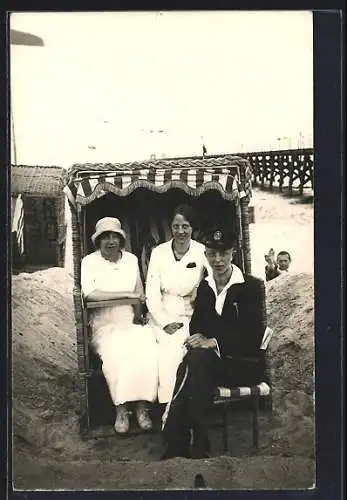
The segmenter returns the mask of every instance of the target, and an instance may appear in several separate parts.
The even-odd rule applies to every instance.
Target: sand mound
[[[12,346],[14,434],[36,446],[43,445],[47,437],[41,434],[41,421],[67,413],[71,408],[78,409],[78,395],[76,389],[76,373],[75,328],[73,316],[72,291],[72,277],[59,267],[33,273],[23,273],[13,277],[12,282]]]
[[[78,433],[78,416],[79,400],[72,293],[72,276],[63,269],[56,268],[29,274],[23,273],[12,278],[13,416],[15,452],[14,457],[15,487],[81,487],[80,475],[88,476],[88,487],[131,487],[133,477],[134,488],[138,487],[137,473],[146,476],[141,483],[149,487],[163,487],[157,478],[169,473],[174,488],[187,483],[181,461],[157,462],[161,449],[160,435],[141,435],[134,439],[117,439],[82,441]],[[268,323],[275,331],[269,347],[272,367],[274,388],[274,415],[261,417],[261,457],[250,456],[251,422],[247,424],[243,415],[235,414],[231,420],[232,455],[242,462],[227,463],[216,456],[223,455],[221,430],[214,431],[212,436],[216,457],[200,467],[207,472],[211,467],[217,468],[221,483],[210,482],[215,488],[229,486],[248,487],[250,474],[236,480],[236,470],[252,470],[252,477],[261,477],[275,487],[277,480],[281,487],[288,482],[288,487],[307,487],[312,476],[313,438],[313,318],[313,284],[310,274],[280,277],[267,284]],[[305,463],[306,473],[297,472],[291,457],[300,457]],[[113,471],[118,470],[124,475],[124,481],[115,479]],[[47,470],[41,480],[43,463]],[[190,471],[195,472],[196,466],[191,462]],[[234,468],[235,476],[232,481],[229,476]],[[268,468],[273,476],[270,482]],[[105,462],[114,461],[109,467]],[[300,480],[305,476],[305,484]]]
[[[313,456],[314,452],[314,309],[314,285],[312,275],[302,273],[282,275],[267,283],[267,304],[268,324],[274,329],[274,334],[269,346],[273,387],[274,414],[277,424],[273,434],[272,445],[275,449],[280,448],[282,452],[290,454],[294,452],[298,455]]]
[[[269,346],[271,355],[274,387],[280,386],[282,391],[294,390],[301,390],[312,396],[314,390],[313,378],[314,368],[314,287],[312,274],[290,274],[282,275],[267,283],[267,305],[268,323],[275,332]]]

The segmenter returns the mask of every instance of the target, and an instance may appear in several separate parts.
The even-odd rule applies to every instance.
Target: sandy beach
[[[273,194],[268,191],[257,188],[252,191],[255,210],[255,223],[250,225],[251,241],[252,273],[257,276],[264,278],[264,255],[272,247],[276,251],[287,250],[292,255],[291,272],[296,273],[302,272],[314,274],[314,208],[308,197],[302,200],[297,197],[289,197],[285,195]]]
[[[162,449],[160,436],[155,434],[82,441],[78,432],[78,416],[79,402],[75,331],[72,296],[72,275],[67,258],[67,269],[55,268],[30,274],[22,273],[12,279],[13,416],[13,480],[15,489],[181,489],[192,488],[195,474],[202,473],[210,489],[257,489],[310,488],[315,481],[314,421],[314,292],[313,279],[314,257],[314,204],[296,198],[254,189],[255,223],[251,224],[252,274],[264,277],[264,255],[271,246],[276,250],[289,250],[293,260],[291,273],[266,284],[268,323],[275,333],[269,347],[274,388],[272,414],[262,412],[260,416],[260,450],[251,449],[251,416],[243,411],[234,411],[230,422],[230,454],[223,454],[221,428],[211,429],[212,457],[205,460],[174,459],[163,462],[159,461]]]

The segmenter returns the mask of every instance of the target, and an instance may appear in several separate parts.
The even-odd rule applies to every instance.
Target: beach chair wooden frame
[[[260,402],[263,403],[262,407],[267,412],[272,412],[272,395],[270,365],[268,358],[268,346],[273,333],[272,329],[266,326],[264,332],[259,355],[264,358],[264,363],[265,369],[263,381],[252,386],[230,387],[218,386],[215,391],[214,404],[222,407],[223,451],[228,453],[229,449],[228,423],[228,410],[233,404],[248,400],[251,404],[249,408],[252,414],[252,444],[255,450],[259,448],[259,416]],[[263,295],[265,302],[265,288]],[[265,314],[263,319],[266,321]],[[265,311],[265,303],[263,309]]]
[[[81,292],[80,271],[81,259],[89,252],[91,231],[89,215],[99,201],[108,196],[113,196],[113,200],[129,198],[139,190],[159,194],[164,198],[172,191],[183,193],[191,200],[201,199],[208,192],[216,192],[222,201],[233,207],[235,218],[233,224],[238,236],[237,263],[246,275],[251,275],[251,263],[248,204],[251,196],[251,172],[250,163],[246,159],[229,155],[221,155],[210,157],[175,158],[118,164],[74,164],[66,173],[64,190],[69,202],[71,213],[74,287],[73,294],[77,344],[78,373],[80,386],[80,430],[83,437],[93,437],[115,435],[111,425],[93,425],[91,402],[91,387],[95,381],[100,382],[103,378],[101,369],[92,364],[90,350],[90,328],[88,324],[88,314],[91,309],[84,304]],[[206,210],[213,213],[213,207],[207,206]],[[264,316],[266,314],[264,303]]]

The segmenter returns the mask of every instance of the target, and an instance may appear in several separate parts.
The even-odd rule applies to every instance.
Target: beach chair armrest
[[[141,298],[139,297],[118,297],[120,298],[115,298],[111,299],[96,301],[85,301],[85,308],[88,309],[92,309],[101,308],[120,305],[131,305],[142,304],[143,302]]]

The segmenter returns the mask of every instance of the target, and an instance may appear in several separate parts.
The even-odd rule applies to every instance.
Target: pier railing
[[[284,150],[262,152],[240,153],[239,155],[247,158],[250,162],[252,166],[253,185],[263,188],[267,187],[271,189],[276,186],[280,192],[287,187],[291,195],[295,191],[302,195],[305,189],[310,189],[314,192],[314,151],[311,147],[310,149]]]
[[[263,188],[278,188],[281,193],[284,189],[291,194],[298,194],[303,195],[305,190],[310,190],[314,191],[314,148],[306,148],[300,149],[278,150],[236,153],[231,151],[227,154],[234,156],[239,156],[248,159],[252,167],[252,185]],[[219,157],[227,153],[220,153],[218,154],[208,155],[208,158]],[[179,157],[183,159],[192,157]]]

